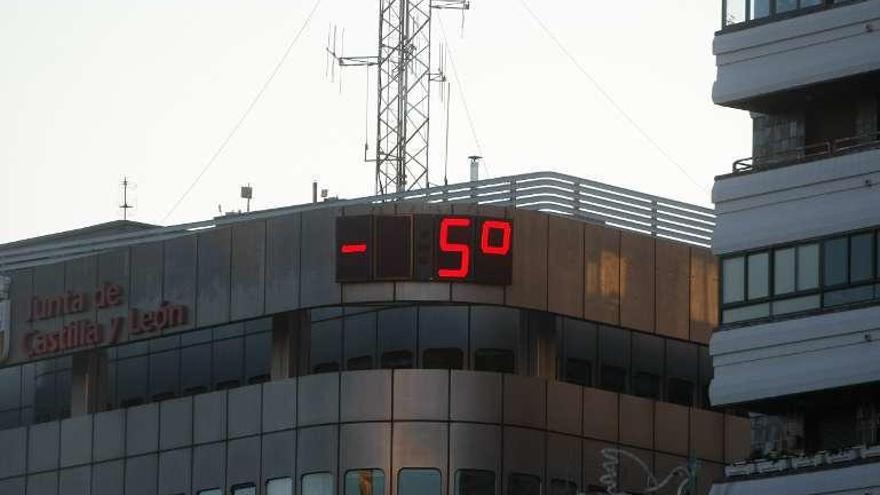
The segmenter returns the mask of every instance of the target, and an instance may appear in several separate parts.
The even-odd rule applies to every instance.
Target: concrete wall
[[[693,454],[701,463],[698,493],[708,493],[711,482],[721,478],[722,464],[743,458],[748,452],[748,421],[742,418],[530,377],[463,371],[403,370],[375,370],[324,374],[199,395],[0,432],[0,493],[7,495],[157,495],[194,494],[203,489],[228,489],[241,483],[254,483],[264,493],[265,481],[283,476],[299,480],[303,474],[324,471],[334,474],[340,494],[343,474],[350,469],[377,468],[385,471],[385,495],[396,493],[397,472],[404,467],[433,467],[443,474],[445,493],[453,493],[453,476],[458,469],[485,469],[495,472],[499,489],[512,471],[538,475],[548,491],[551,479],[568,479],[584,489],[589,485],[600,486],[602,448],[616,445],[637,455],[662,477]],[[644,490],[644,475],[636,465],[624,460],[618,473],[622,490]]]

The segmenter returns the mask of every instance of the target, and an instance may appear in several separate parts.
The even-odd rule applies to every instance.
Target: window
[[[611,391],[621,393],[625,393],[627,389],[626,383],[627,369],[616,366],[608,365],[603,365],[601,371],[601,388]]]
[[[244,485],[239,485],[233,486],[231,491],[232,495],[256,495],[256,489],[255,485],[251,484],[246,484]]]
[[[594,373],[593,367],[597,360],[597,325],[576,319],[562,318],[562,325],[563,329],[562,333],[563,345],[562,375],[564,381],[584,386],[592,386]]]
[[[241,385],[241,381],[243,369],[243,357],[242,353],[243,345],[243,337],[238,337],[213,342],[212,350],[213,354],[212,361],[214,388],[218,390],[223,389],[235,388]]]
[[[455,485],[455,495],[495,495],[495,475],[493,471],[479,470],[460,470],[456,472]]]
[[[748,299],[752,300],[764,298],[769,296],[769,254],[765,252],[749,255],[747,260],[748,272]]]
[[[663,372],[664,352],[664,339],[660,337],[638,333],[632,333],[632,365],[633,393],[637,396],[654,399],[660,399],[662,394],[661,385]]]
[[[441,495],[442,489],[442,480],[440,470],[432,469],[418,469],[408,468],[399,470],[398,479],[398,495]]]
[[[636,396],[647,398],[656,399],[660,399],[660,377],[656,374],[645,372],[635,372],[633,379],[633,391]]]
[[[516,309],[485,306],[472,306],[470,313],[470,347],[473,351],[473,369],[480,371],[491,371],[509,373],[516,373],[516,356],[521,329],[520,320],[520,311]]]
[[[385,480],[383,471],[376,469],[368,469],[366,470],[360,470],[348,471],[345,476],[344,495],[384,495]]]
[[[795,10],[798,8],[798,0],[776,0],[776,13],[782,13]]]
[[[331,473],[325,472],[314,473],[303,475],[301,479],[301,495],[334,495],[334,479]]]
[[[481,371],[489,371],[507,373],[515,373],[515,356],[513,351],[505,349],[498,349],[480,348],[475,353],[474,370]]]
[[[197,495],[223,495],[221,489],[214,488],[212,489],[208,489],[199,491]]]
[[[309,364],[312,373],[335,372],[340,371],[341,345],[343,320],[340,308],[327,308],[310,310],[311,320],[309,346]]]
[[[819,284],[819,245],[814,243],[798,247],[798,264],[797,289],[800,291],[818,288]]]
[[[667,398],[669,402],[685,406],[693,406],[694,402],[694,383],[688,380],[674,377],[670,377],[668,384],[668,396]]]
[[[774,251],[774,294],[778,295],[794,292],[796,288],[796,248],[787,248]]]
[[[722,263],[723,269],[723,303],[731,303],[745,300],[745,257],[725,258]]]
[[[421,306],[419,310],[419,345],[422,357],[422,368],[431,369],[464,369],[467,365],[465,360],[468,347],[468,306]]]
[[[770,4],[771,0],[754,0],[753,6],[753,10],[751,18],[756,19],[765,17],[769,16],[771,12],[770,8]]]
[[[550,495],[577,495],[578,492],[576,483],[572,481],[568,480],[563,480],[555,479],[551,481],[550,491]]]
[[[537,476],[533,475],[518,473],[511,473],[508,478],[508,486],[507,495],[541,495],[541,478]]]
[[[667,396],[667,401],[681,405],[692,406],[695,402],[695,388],[699,380],[699,345],[675,340],[666,340],[666,346]]]
[[[840,285],[847,283],[847,274],[848,270],[847,261],[847,239],[844,237],[825,241],[823,245],[824,253],[824,286],[831,286]]]
[[[346,370],[358,370],[373,369],[374,357],[376,352],[377,330],[377,323],[376,314],[373,310],[368,308],[364,313],[349,315],[348,313],[360,311],[365,311],[360,309],[346,309],[347,315],[344,322],[344,330],[345,336],[344,341]]]
[[[873,233],[855,235],[850,238],[850,283],[863,282],[874,278],[874,268],[873,264],[874,252],[873,241],[874,237]]]
[[[630,357],[631,345],[631,336],[630,332],[622,329],[603,326],[599,326],[598,346],[600,367],[600,384],[601,388],[612,391],[624,393],[628,390],[627,383],[627,378],[631,363]]]
[[[293,483],[291,478],[279,478],[275,479],[269,480],[266,483],[266,495],[293,495]]]
[[[404,307],[378,311],[380,366],[386,369],[409,369],[415,366],[414,354],[416,345],[417,307]]]

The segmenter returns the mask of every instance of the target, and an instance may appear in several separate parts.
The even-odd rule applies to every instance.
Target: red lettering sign
[[[439,246],[441,251],[447,253],[459,253],[459,265],[455,268],[439,268],[438,272],[438,276],[442,278],[464,279],[468,276],[470,269],[470,244],[450,242],[450,230],[456,228],[469,228],[471,224],[471,220],[467,218],[446,217],[441,220]]]
[[[510,250],[511,232],[511,225],[509,221],[492,220],[488,220],[483,223],[481,235],[481,252],[485,254],[504,256],[508,254]],[[498,245],[491,245],[491,235],[493,231],[500,231],[501,235],[501,243]]]

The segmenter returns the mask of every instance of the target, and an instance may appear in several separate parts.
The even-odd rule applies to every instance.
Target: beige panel
[[[579,318],[583,313],[584,295],[584,244],[583,223],[565,218],[550,216],[549,221],[548,249],[551,254],[547,259],[548,271],[548,311]]]
[[[584,267],[585,281],[585,288],[584,317],[589,320],[618,325],[620,320],[620,230],[585,223],[585,263]]]
[[[685,340],[689,338],[689,283],[690,261],[690,248],[683,244],[665,240],[656,239],[656,333]]]
[[[618,418],[619,396],[615,393],[593,388],[583,388],[584,401],[583,410],[583,431],[585,437],[613,442],[618,440]]]
[[[512,284],[506,290],[507,305],[545,310],[547,306],[547,253],[548,215],[543,213],[521,210],[516,210],[514,214],[513,241],[513,263]]]
[[[746,459],[749,457],[751,449],[751,431],[750,422],[748,418],[730,415],[725,415],[725,463],[732,463]]]
[[[690,440],[692,450],[699,459],[717,462],[722,462],[723,452],[723,431],[724,425],[723,418],[723,414],[701,409],[691,409]]]
[[[718,314],[719,310],[718,303],[719,279],[717,259],[707,250],[700,248],[691,248],[690,293],[690,339],[696,342],[708,344],[713,330],[718,324]]]
[[[625,445],[648,449],[653,449],[653,400],[627,395],[620,395],[620,442]]]
[[[655,242],[653,238],[638,234],[621,232],[621,326],[644,331],[653,332],[655,320],[655,302],[654,298],[655,288]]]
[[[656,450],[683,456],[688,454],[689,437],[688,414],[688,408],[674,404],[662,402],[655,402],[655,446]]]

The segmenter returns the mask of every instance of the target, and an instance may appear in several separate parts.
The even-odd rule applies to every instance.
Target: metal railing
[[[778,168],[870,149],[880,148],[880,131],[866,134],[813,144],[789,150],[740,159],[733,162],[732,173],[734,175]]]
[[[742,25],[743,26],[771,22],[827,9],[846,4],[855,3],[862,0],[722,0],[722,30]]]
[[[712,209],[706,208],[558,173],[538,172],[492,179],[433,187],[417,191],[301,205],[217,218],[210,220],[78,240],[51,242],[37,246],[0,248],[0,270],[8,270],[41,264],[51,260],[65,259],[141,243],[162,241],[207,229],[324,208],[402,202],[451,203],[510,206],[561,215],[708,248],[715,226],[715,215]]]

